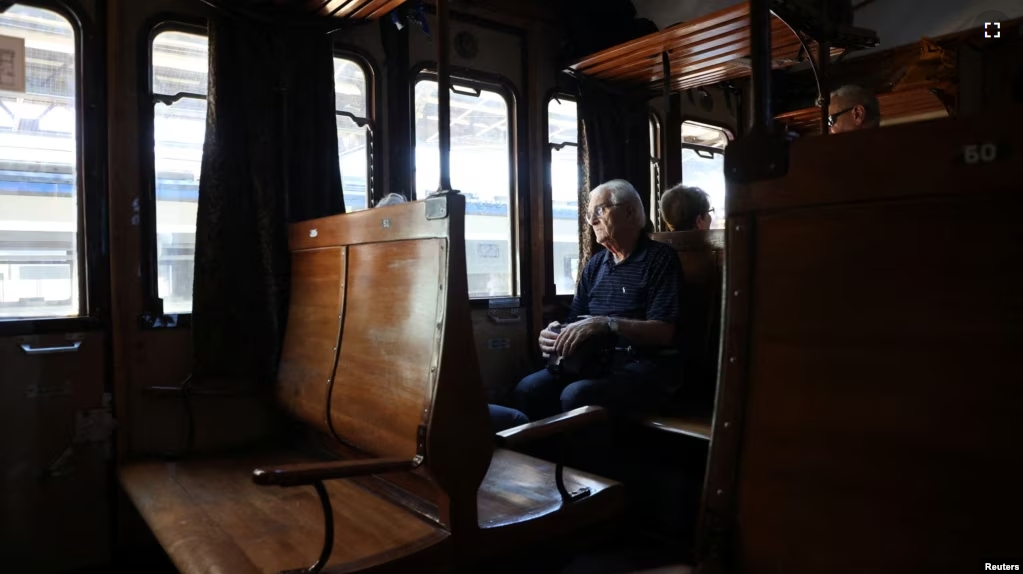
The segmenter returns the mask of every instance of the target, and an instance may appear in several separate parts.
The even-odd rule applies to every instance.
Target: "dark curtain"
[[[615,179],[627,179],[638,191],[649,214],[650,176],[649,113],[645,97],[616,93],[602,84],[580,77],[578,106],[581,128],[579,152],[583,178],[579,199],[580,215],[580,242],[581,256],[579,268],[580,274],[591,256],[602,248],[596,241],[586,218],[589,191],[600,184]]]
[[[215,19],[210,22],[208,114],[198,203],[192,325],[194,352],[193,384],[215,383],[239,385],[245,388],[265,388],[274,381],[285,326],[290,276],[286,223],[344,212],[336,137],[332,45],[325,32],[268,27],[229,19]]]

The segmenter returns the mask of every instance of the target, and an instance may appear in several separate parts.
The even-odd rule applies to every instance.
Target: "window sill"
[[[12,318],[0,319],[0,337],[90,331],[98,331],[103,329],[103,322],[96,318],[90,317],[65,317],[43,318]]]

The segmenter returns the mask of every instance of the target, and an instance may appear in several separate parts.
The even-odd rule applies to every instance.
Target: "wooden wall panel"
[[[6,569],[15,572],[58,573],[68,569],[101,563],[109,558],[108,502],[104,494],[107,490],[109,455],[108,436],[102,432],[104,381],[104,337],[102,333],[75,333],[0,338],[0,415],[0,467],[3,471],[0,493],[0,552]],[[80,343],[76,352],[29,356],[21,348],[22,343],[37,347],[62,347]]]

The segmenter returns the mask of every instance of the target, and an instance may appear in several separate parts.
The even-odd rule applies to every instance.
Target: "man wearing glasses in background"
[[[846,85],[832,92],[830,101],[828,122],[830,127],[830,133],[836,134],[860,130],[879,126],[881,117],[878,100],[873,93],[859,86],[853,85]]]
[[[653,411],[681,384],[676,329],[680,316],[680,290],[682,270],[674,249],[665,244],[650,240],[644,230],[647,218],[640,196],[628,181],[612,180],[597,187],[589,194],[588,219],[598,243],[606,248],[588,260],[578,285],[567,323],[552,322],[539,335],[539,345],[544,357],[557,356],[569,359],[597,341],[607,341],[603,353],[583,360],[591,365],[602,355],[608,364],[604,371],[582,374],[546,369],[524,378],[514,389],[516,405],[533,421],[582,406],[598,405],[621,411]]]

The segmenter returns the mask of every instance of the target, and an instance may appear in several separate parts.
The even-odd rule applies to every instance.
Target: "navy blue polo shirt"
[[[644,232],[634,251],[624,260],[616,264],[613,255],[605,249],[591,258],[584,269],[571,306],[569,322],[575,321],[581,315],[618,317],[641,320],[658,320],[678,325],[681,317],[680,302],[680,290],[683,279],[683,271],[674,248],[666,244],[651,240]],[[619,344],[625,347],[632,343],[622,337]]]

